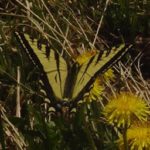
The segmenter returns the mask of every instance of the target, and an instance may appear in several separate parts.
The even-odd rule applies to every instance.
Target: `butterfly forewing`
[[[127,52],[130,47],[126,48],[124,44],[123,44],[118,47],[119,48],[113,49],[108,53],[106,53],[105,50],[103,54],[99,53],[97,53],[94,57],[94,58],[89,59],[86,63],[82,65],[78,74],[76,80],[74,87],[72,98],[77,100],[81,98],[86,90],[86,93],[90,86],[93,82],[97,75],[99,75],[103,73],[108,69],[117,61]],[[101,55],[101,57],[98,56]],[[84,91],[81,90],[84,89]]]
[[[17,34],[16,32],[17,38],[22,46],[25,50],[29,57],[35,65],[37,65],[42,71],[43,81],[46,87],[46,90],[50,98],[52,97],[52,98],[56,97],[58,99],[63,99],[64,88],[65,86],[65,81],[67,77],[68,70],[66,61],[60,56],[58,58],[58,53],[55,51],[51,49],[50,50],[48,58],[46,55],[46,45],[42,44],[41,47],[41,49],[38,48],[37,40],[31,40],[29,35],[25,34],[24,35],[17,32]]]

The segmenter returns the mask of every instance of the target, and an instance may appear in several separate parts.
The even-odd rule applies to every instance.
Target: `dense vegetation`
[[[105,0],[33,0],[1,0],[0,5],[0,97],[0,149],[41,150],[94,150],[98,149],[107,150],[128,149],[139,150],[150,150],[150,90],[149,84],[150,74],[148,69],[150,66],[150,52],[148,51],[150,47],[150,4],[149,0],[111,0],[113,1]],[[40,78],[40,72],[31,62],[19,46],[14,35],[14,31],[26,32],[35,38],[43,40],[47,39],[52,48],[60,53],[64,49],[72,58],[76,58],[85,51],[92,50],[101,50],[110,49],[123,43],[127,45],[133,45],[133,49],[118,63],[112,68],[98,78],[93,85],[89,93],[89,97],[81,102],[77,107],[75,111],[71,113],[57,114],[51,113],[52,108],[49,108],[49,100],[46,99],[42,91],[43,87],[39,82]]]

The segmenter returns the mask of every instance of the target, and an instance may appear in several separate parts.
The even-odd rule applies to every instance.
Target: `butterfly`
[[[89,92],[90,87],[93,83],[97,76],[102,74],[106,71],[111,67],[127,53],[129,49],[131,49],[132,45],[126,46],[123,44],[116,48],[114,48],[108,52],[109,51],[99,51],[85,62],[82,64],[76,63],[78,62],[72,61],[68,62],[61,54],[56,51],[50,48],[47,44],[43,44],[39,43],[39,40],[30,38],[30,35],[21,33],[19,32],[15,32],[16,39],[20,43],[21,47],[26,53],[31,61],[32,61],[34,65],[38,66],[41,72],[41,78],[44,84],[45,90],[47,94],[48,99],[49,98],[52,105],[55,109],[57,111],[62,111],[62,108],[67,106],[70,110],[75,107],[79,101],[83,99],[85,93]]]

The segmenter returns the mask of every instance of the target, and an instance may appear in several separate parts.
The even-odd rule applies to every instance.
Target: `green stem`
[[[126,124],[123,130],[123,136],[124,148],[125,150],[129,150],[128,146],[127,137],[127,124]]]

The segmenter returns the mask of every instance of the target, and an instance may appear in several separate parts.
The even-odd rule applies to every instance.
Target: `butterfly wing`
[[[129,47],[127,47],[123,44],[118,47],[119,48],[113,49],[108,53],[106,51],[97,53],[96,55],[92,57],[85,63],[81,66],[79,71],[77,75],[76,82],[75,81],[74,89],[72,93],[72,99],[74,99],[76,101],[81,100],[84,94],[84,93],[88,91],[90,86],[94,81],[97,76],[103,73],[108,69],[124,56],[124,54],[131,48],[131,44]]]
[[[68,71],[68,66],[65,60],[55,51],[43,44],[38,49],[38,42],[35,38],[35,40],[31,40],[30,36],[27,34],[23,34],[16,32],[16,36],[20,44],[34,64],[36,65],[42,70],[41,75],[42,80],[45,86],[45,89],[49,98],[52,100],[62,100],[65,86],[65,82],[67,77]],[[47,52],[48,51],[50,52]]]

